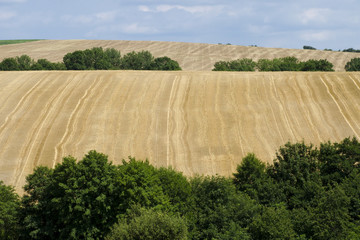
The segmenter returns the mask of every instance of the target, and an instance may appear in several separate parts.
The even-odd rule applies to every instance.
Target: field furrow
[[[246,154],[253,151],[262,161],[270,162],[274,159],[276,150],[288,141],[303,141],[318,144],[323,141],[339,141],[346,137],[360,136],[360,73],[244,73],[194,72],[190,71],[174,72],[139,71],[68,71],[66,72],[4,72],[0,74],[0,98],[4,104],[0,108],[0,139],[2,146],[0,150],[0,179],[15,186],[19,193],[25,182],[25,178],[37,165],[46,165],[52,167],[66,156],[71,155],[79,159],[90,150],[94,149],[109,155],[109,159],[117,164],[130,155],[139,159],[147,159],[156,166],[171,166],[189,176],[196,174],[215,174],[230,175]]]

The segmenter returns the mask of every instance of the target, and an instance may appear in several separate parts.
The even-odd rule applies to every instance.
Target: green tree
[[[120,68],[121,60],[121,55],[120,51],[117,50],[113,48],[108,48],[106,49],[105,49],[104,53],[106,57],[106,58],[110,64],[111,65],[111,69],[118,69]]]
[[[304,47],[303,45],[303,49],[308,50],[316,50],[316,48],[313,48],[315,47],[305,45]]]
[[[23,55],[19,57],[16,57],[16,60],[18,64],[19,68],[18,70],[24,71],[29,70],[30,70],[32,63],[33,65],[33,60],[27,55]]]
[[[134,210],[124,218],[121,219],[119,223],[115,224],[112,228],[110,234],[104,239],[109,240],[131,240],[135,239],[140,240],[152,240],[150,239],[159,240],[183,240],[187,239],[187,228],[185,220],[182,218],[162,211],[151,209],[138,209],[140,208]]]
[[[190,201],[191,197],[191,186],[188,180],[182,173],[178,172],[171,168],[166,168],[162,167],[156,170],[156,174],[160,181],[160,185],[164,194],[167,196],[170,202],[172,212],[180,212],[182,215],[186,213],[187,207]]]
[[[151,66],[154,60],[154,58],[150,52],[149,51],[133,52],[135,51],[125,54],[120,63],[121,69],[132,70],[151,70]]]
[[[275,207],[263,207],[261,214],[257,215],[254,220],[249,226],[249,231],[254,240],[255,239],[269,240],[274,239],[295,239],[297,235],[296,234],[293,228],[293,225],[291,219],[291,215],[284,205],[279,205]]]
[[[348,62],[346,63],[345,68],[346,71],[360,71],[360,58],[354,58],[352,59]]]
[[[122,198],[121,194],[122,192],[118,189],[121,184],[121,180],[118,176],[117,168],[108,162],[106,155],[91,150],[82,160],[76,163],[76,159],[69,157],[64,158],[63,162],[57,165],[54,170],[43,167],[36,168],[34,173],[27,177],[27,183],[25,186],[25,195],[23,199],[23,212],[24,238],[41,239],[101,239],[109,232],[110,228],[117,220],[117,216],[119,212],[119,202]]]
[[[128,161],[123,160],[122,165],[118,166],[119,174],[122,182],[119,186],[121,190],[122,199],[120,207],[121,207],[120,212],[123,213],[133,205],[138,204],[143,207],[151,208],[153,207],[163,209],[170,209],[170,201],[169,197],[164,194],[161,182],[157,173],[157,170],[146,160],[145,162],[139,161],[134,158],[129,157]]]
[[[69,70],[86,70],[87,68],[87,58],[84,52],[85,51],[77,51],[70,53],[67,54],[63,57],[63,61],[68,71]]]
[[[333,68],[333,64],[328,61],[329,60],[324,59],[318,60],[311,59],[307,61],[302,63],[301,66],[301,71],[334,71]]]
[[[5,185],[1,180],[0,183],[0,239],[7,240],[12,240],[18,238],[19,224],[19,219],[18,214],[20,206],[20,202],[19,197],[15,192],[13,187]]]
[[[213,71],[255,71],[256,63],[251,59],[243,58],[245,59],[239,59],[231,61],[225,62],[227,61],[220,61],[215,63]]]
[[[322,181],[323,181],[325,185],[336,183],[340,183],[352,174],[353,172],[358,173],[360,170],[360,142],[355,138],[346,138],[339,143],[333,143],[329,142],[321,144],[320,149],[319,162],[320,160],[321,165],[320,169]]]
[[[0,64],[0,70],[5,71],[16,71],[20,69],[17,61],[15,58],[5,58]]]
[[[351,232],[350,216],[348,211],[350,200],[346,195],[344,191],[339,186],[335,186],[334,188],[328,191],[324,195],[321,199],[318,207],[314,209],[314,213],[312,222],[313,228],[313,240],[323,240],[348,239],[348,237]]]
[[[154,70],[159,70],[163,71],[166,70],[170,70],[174,71],[177,70],[181,70],[181,68],[178,63],[177,61],[173,60],[168,57],[164,56],[166,57],[163,57],[155,58],[152,64],[151,65],[151,69]]]
[[[189,224],[189,235],[191,239],[240,239],[240,237],[248,236],[245,229],[251,221],[259,209],[257,204],[246,195],[236,191],[235,187],[231,179],[218,176],[213,176],[209,177],[196,177],[191,180],[192,190],[192,202],[189,206],[187,217]]]
[[[313,145],[307,145],[303,142],[294,144],[288,143],[279,149],[276,155],[277,156],[272,165],[267,170],[269,175],[280,185],[286,195],[287,203],[290,208],[297,207],[304,207],[303,204],[310,204],[313,199],[321,192],[321,188],[320,165],[318,158],[320,150],[314,149]]]

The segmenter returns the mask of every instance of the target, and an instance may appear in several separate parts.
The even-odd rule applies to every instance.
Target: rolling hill
[[[94,149],[109,155],[109,159],[116,163],[130,155],[139,159],[147,159],[156,166],[171,166],[189,176],[196,174],[213,174],[230,175],[246,154],[253,151],[263,161],[271,162],[274,158],[276,150],[288,141],[303,141],[317,144],[324,141],[339,141],[348,136],[360,137],[360,73],[303,73],[299,72],[267,73],[261,72],[249,73],[194,71],[164,72],[149,71],[41,71],[37,72],[0,72],[0,151],[0,179],[15,186],[19,193],[25,182],[25,177],[38,165],[53,166],[61,161],[64,156],[70,155],[80,158],[90,150]]]
[[[167,56],[179,62],[183,70],[192,71],[208,71],[212,69],[215,62],[223,60],[232,60],[242,58],[250,58],[257,61],[258,59],[265,58],[269,59],[290,56],[294,56],[303,61],[310,59],[326,59],[334,64],[335,71],[344,71],[345,64],[354,57],[360,57],[360,53],[348,53],[332,51],[307,50],[252,47],[229,45],[222,45],[195,43],[167,42],[145,41],[97,40],[40,40],[40,41],[0,46],[0,60],[6,57],[13,57],[25,54],[35,59],[44,58],[54,62],[61,61],[63,57],[66,53],[81,49],[81,50],[94,47],[113,48],[120,50],[122,54],[134,51],[148,50],[156,57]]]
[[[253,152],[264,161],[270,162],[274,159],[276,150],[288,141],[303,141],[318,144],[324,141],[339,141],[348,136],[360,137],[360,73],[343,73],[345,63],[360,54],[309,50],[279,49],[225,45],[167,42],[84,40],[42,40],[38,41],[0,46],[0,59],[26,54],[35,59],[45,58],[51,61],[61,61],[65,53],[95,47],[116,48],[123,54],[132,51],[149,50],[155,57],[167,56],[178,61],[185,72],[133,71],[78,71],[0,72],[0,141],[2,145],[0,152],[0,179],[15,186],[20,193],[26,177],[38,165],[53,166],[61,161],[64,156],[72,155],[80,159],[88,151],[94,149],[109,155],[109,159],[116,163],[130,155],[139,159],[147,159],[156,166],[171,166],[189,176],[196,174],[212,174],[231,175],[246,153]],[[267,73],[210,72],[215,61],[242,58],[257,59],[294,56],[302,60],[326,58],[334,64],[335,73],[312,73],[290,72]]]

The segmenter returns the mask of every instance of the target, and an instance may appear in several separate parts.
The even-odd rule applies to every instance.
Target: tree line
[[[220,61],[215,63],[214,66],[213,71],[272,71],[334,71],[332,63],[325,59],[316,60],[312,59],[305,61],[300,61],[295,57],[282,57],[284,58],[264,59],[260,59],[256,62],[251,59],[246,58],[228,61]],[[354,58],[345,64],[345,71],[360,71],[360,58]]]
[[[80,161],[70,156],[65,158],[53,168],[41,166],[35,168],[32,174],[26,177],[25,193],[21,198],[16,194],[13,188],[0,182],[0,239],[191,239],[293,239],[302,240],[357,239],[360,234],[360,142],[355,138],[346,138],[340,142],[324,142],[318,148],[303,142],[286,144],[279,149],[272,164],[266,165],[253,154],[248,154],[237,167],[232,177],[214,176],[197,176],[189,178],[171,168],[156,168],[147,161],[140,161],[130,157],[119,165],[112,164],[104,154],[92,150]]]
[[[36,61],[25,55],[19,56],[21,57],[7,58],[3,59],[0,63],[0,70],[5,71],[17,71],[40,70],[124,70],[181,70],[181,68],[177,62],[165,56],[156,58],[148,51],[134,52],[134,51],[121,56],[121,52],[113,48],[108,48],[104,50],[102,47],[95,47],[91,49],[79,50],[66,54],[63,58],[63,62],[53,63],[45,59],[39,59]]]

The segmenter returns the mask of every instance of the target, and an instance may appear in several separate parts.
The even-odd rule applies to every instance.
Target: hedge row
[[[333,64],[328,61],[324,59],[320,60],[314,60],[312,59],[305,62],[300,62],[297,58],[293,57],[283,57],[285,58],[265,59],[261,59],[257,62],[247,58],[230,61],[220,61],[215,63],[213,71],[256,71],[254,70],[263,71],[333,71]]]
[[[36,61],[25,55],[13,58],[5,58],[0,64],[0,70],[5,71],[17,71],[40,70],[118,70],[122,69],[133,70],[181,70],[181,68],[177,62],[165,56],[164,57],[154,58],[149,51],[131,52],[121,57],[120,51],[113,48],[108,49],[104,49],[100,47],[95,48],[75,51],[67,54],[63,57],[63,62],[57,63],[53,63],[45,59],[40,59]]]

